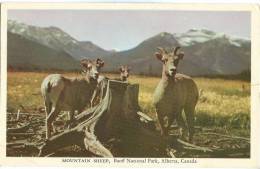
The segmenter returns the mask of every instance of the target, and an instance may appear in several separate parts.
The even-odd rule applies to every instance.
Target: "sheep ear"
[[[119,70],[121,73],[123,69],[122,70],[122,66],[121,67],[120,65]]]
[[[163,57],[161,53],[157,52],[156,51],[155,55],[158,60],[162,61],[162,57]]]
[[[178,46],[174,48],[174,55],[177,55],[177,53],[181,47],[179,46]]]
[[[84,68],[87,68],[90,61],[87,59],[83,59],[80,61],[80,65]]]
[[[184,53],[182,52],[178,54],[178,57],[181,61],[183,59],[184,55]]]

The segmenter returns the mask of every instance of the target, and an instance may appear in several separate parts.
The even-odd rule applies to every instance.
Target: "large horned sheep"
[[[153,103],[155,106],[157,115],[161,129],[161,135],[168,135],[168,131],[174,119],[176,119],[177,123],[181,130],[181,136],[182,134],[182,130],[186,131],[186,127],[185,122],[182,116],[182,112],[184,108],[186,118],[188,131],[189,135],[189,141],[192,141],[193,136],[194,132],[194,115],[195,107],[198,101],[198,89],[194,81],[189,77],[185,75],[181,74],[177,74],[177,67],[180,60],[184,57],[184,53],[179,51],[180,47],[173,48],[173,51],[169,52],[162,48],[158,48],[160,52],[156,52],[155,55],[157,59],[161,61],[163,65],[162,73],[162,77],[160,81],[155,90],[153,98]],[[164,124],[166,120],[167,124]]]
[[[51,134],[51,129],[55,131],[53,124],[54,120],[58,115],[61,110],[69,111],[69,122],[71,123],[73,120],[75,111],[81,112],[90,102],[92,96],[97,86],[97,80],[99,76],[99,71],[101,67],[103,67],[104,63],[101,59],[97,59],[93,61],[86,59],[82,59],[81,63],[85,76],[78,78],[68,78],[63,76],[59,74],[52,74],[46,77],[43,81],[41,86],[41,90],[44,100],[46,111],[46,139],[50,138]]]

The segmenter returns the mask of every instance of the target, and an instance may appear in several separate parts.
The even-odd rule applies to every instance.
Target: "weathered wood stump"
[[[109,80],[105,96],[101,103],[96,106],[81,113],[75,117],[77,125],[73,128],[65,131],[52,137],[44,143],[40,150],[39,156],[45,156],[53,153],[61,148],[72,145],[77,145],[99,156],[107,157],[118,156],[143,156],[144,151],[149,156],[148,150],[151,151],[151,149],[156,150],[163,148],[164,150],[166,147],[166,139],[162,139],[159,133],[147,129],[143,126],[137,113],[140,109],[138,102],[138,98],[139,86],[117,81]]]
[[[147,127],[147,122],[151,121],[149,117],[141,113],[140,107],[138,103],[139,85],[112,80],[108,80],[106,88],[106,94],[102,101],[94,107],[84,111],[75,117],[76,126],[52,137],[41,146],[39,156],[47,156],[62,148],[72,145],[77,145],[83,148],[97,156],[106,157],[111,157],[115,156],[120,157],[168,157],[166,149],[170,146],[177,150],[182,148],[181,143],[176,136],[172,136],[162,137],[155,129],[155,127]],[[155,125],[152,122],[150,126]]]

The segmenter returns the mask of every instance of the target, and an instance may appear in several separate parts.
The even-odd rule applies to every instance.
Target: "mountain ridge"
[[[101,52],[103,55],[107,55],[111,52],[108,51],[104,52],[105,50],[99,47],[94,44],[92,44],[92,46],[96,46],[97,51],[91,51],[84,47],[81,42],[77,40],[61,29],[57,27],[52,26],[48,27],[41,27],[30,25],[26,25],[26,24],[11,20],[8,20],[8,31],[12,33],[18,34],[28,39],[36,42],[41,44],[58,51],[63,51],[74,57],[77,60],[83,59],[87,57],[89,58],[93,58],[97,57]]]
[[[7,44],[7,55],[8,53],[7,61],[8,69],[23,70],[29,70],[33,71],[38,70],[74,70],[78,69],[79,63],[66,53],[61,51],[57,51],[35,42],[25,38],[20,35],[11,33],[12,32],[8,32],[7,39],[8,37]]]
[[[230,74],[236,74],[249,69],[251,64],[250,60],[251,50],[251,44],[250,40],[235,37],[205,29],[191,29],[186,32],[177,34],[176,33],[162,32],[144,40],[131,49],[120,51],[109,51],[102,48],[90,41],[79,41],[74,38],[59,28],[55,27],[49,27],[45,28],[21,24],[10,20],[8,26],[8,31],[24,37],[29,40],[41,44],[59,52],[63,52],[68,54],[77,62],[81,59],[87,57],[91,59],[99,57],[105,60],[106,64],[104,68],[105,71],[116,71],[120,65],[128,65],[132,67],[133,73],[138,74],[160,75],[162,66],[153,55],[157,51],[157,47],[163,47],[169,50],[176,46],[181,46],[185,54],[184,60],[180,62],[179,71],[186,74],[191,75]]]

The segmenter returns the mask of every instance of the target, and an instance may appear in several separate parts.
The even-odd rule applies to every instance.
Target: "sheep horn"
[[[161,47],[157,47],[157,48],[160,52],[165,53],[165,50]]]
[[[176,46],[178,47],[174,48],[174,55],[177,55],[178,50],[182,47]]]

